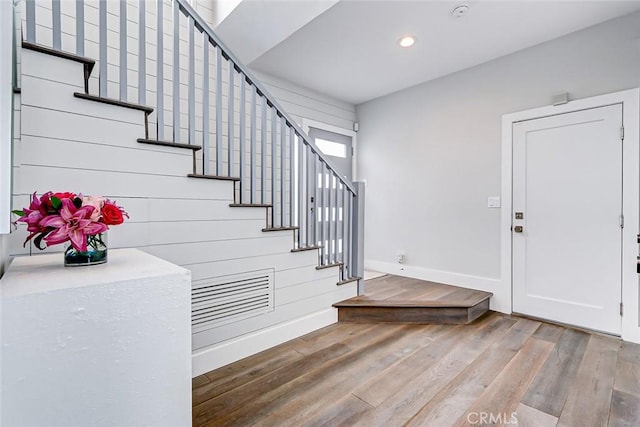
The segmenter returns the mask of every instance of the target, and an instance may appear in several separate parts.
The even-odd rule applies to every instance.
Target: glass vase
[[[87,251],[79,251],[72,246],[70,242],[68,243],[64,253],[64,263],[65,267],[87,266],[92,265],[102,264],[107,262],[107,233],[105,232],[94,235],[87,236]]]

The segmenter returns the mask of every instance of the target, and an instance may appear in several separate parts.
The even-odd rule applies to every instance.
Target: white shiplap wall
[[[353,129],[353,124],[356,120],[356,116],[355,105],[344,102],[313,91],[271,75],[254,70],[254,74],[264,84],[269,92],[276,97],[288,114],[300,125],[303,118],[309,119],[341,128],[349,130]]]
[[[168,147],[150,146],[136,143],[136,139],[144,136],[143,112],[73,98],[73,92],[82,90],[82,65],[31,51],[23,50],[21,138],[16,144],[14,206],[26,206],[32,191],[73,191],[106,196],[125,206],[132,218],[109,232],[109,247],[136,247],[190,269],[195,280],[268,268],[275,269],[275,308],[273,312],[215,328],[194,336],[194,376],[201,373],[306,332],[335,321],[335,313],[330,304],[356,294],[355,284],[337,287],[338,269],[316,270],[317,256],[315,252],[290,253],[294,237],[291,231],[264,233],[260,229],[265,226],[265,210],[253,208],[232,208],[228,206],[233,200],[233,186],[230,182],[190,179],[185,176],[191,169],[191,153]],[[12,255],[28,254],[29,249],[21,246],[26,233],[22,228],[11,235],[10,250]]]
[[[146,58],[144,104],[157,106],[158,50],[157,12],[162,6],[163,16],[163,73],[164,127],[163,140],[173,140],[174,111],[173,104],[175,89],[173,70],[173,8],[170,0],[158,2],[145,2],[145,28],[146,46],[144,50]],[[236,72],[230,85],[229,62],[221,60],[220,106],[216,100],[217,86],[210,80],[208,104],[210,113],[208,117],[210,157],[210,171],[216,171],[216,158],[215,141],[218,136],[215,118],[216,107],[222,110],[220,131],[222,170],[226,172],[228,168],[228,151],[233,147],[232,176],[239,176],[239,137],[240,75]],[[331,98],[268,75],[257,75],[298,125],[304,117],[350,130],[355,120],[355,106]],[[189,34],[186,18],[180,14],[179,102],[179,128],[174,141],[203,145],[203,74],[204,42],[199,32],[195,31],[194,87],[195,117],[193,138],[189,135],[187,114],[189,106],[188,93],[189,71],[188,46]],[[107,97],[120,98],[122,59],[120,53],[120,2],[107,2]],[[139,43],[140,27],[138,23],[140,10],[138,1],[129,0],[126,4],[127,21],[126,56],[127,64],[126,101],[138,102],[140,48]],[[256,117],[258,148],[255,162],[261,166],[261,148],[263,138],[269,146],[265,160],[266,180],[263,187],[258,184],[256,191],[265,191],[264,200],[271,200],[271,129],[271,112],[267,111],[266,130],[262,135],[262,106],[265,102],[259,96]],[[85,0],[84,7],[85,56],[99,60],[99,1]],[[76,10],[74,2],[61,2],[62,50],[76,52]],[[52,46],[51,1],[41,1],[36,4],[36,43]],[[191,2],[210,25],[213,21],[214,11],[207,2]],[[207,69],[210,76],[215,76],[217,68],[215,48],[208,46],[209,60]],[[233,137],[229,145],[229,94],[233,87]],[[149,116],[149,133],[151,138],[156,137],[157,112]],[[91,75],[89,85],[92,93],[98,93],[98,72]],[[245,148],[245,179],[249,179],[249,144]],[[275,153],[281,153],[280,125],[278,122]],[[251,98],[251,87],[246,85],[247,104]],[[276,198],[280,198],[280,184],[276,183]],[[286,149],[285,164],[289,164],[289,149]],[[289,194],[285,194],[284,200],[290,200]],[[285,178],[291,172],[287,168]],[[278,169],[282,163],[277,159]],[[245,185],[245,198],[248,189]],[[287,204],[285,212],[290,210]]]

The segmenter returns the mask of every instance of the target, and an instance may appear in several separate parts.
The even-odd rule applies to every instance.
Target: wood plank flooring
[[[538,427],[555,426],[640,426],[640,345],[623,342],[618,339],[497,313],[491,313],[469,325],[335,324],[193,379],[193,426],[422,426],[513,425]]]

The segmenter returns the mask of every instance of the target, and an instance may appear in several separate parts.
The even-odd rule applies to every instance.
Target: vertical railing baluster
[[[202,120],[203,136],[202,142],[203,158],[202,160],[203,164],[202,172],[204,175],[208,175],[210,171],[210,121],[209,76],[210,61],[209,58],[209,36],[203,31],[203,85],[202,94],[203,116]]]
[[[286,182],[285,178],[286,166],[286,121],[284,117],[281,117],[280,124],[281,122],[280,149],[280,208],[280,223],[282,227],[286,227],[285,216],[285,200]]]
[[[188,51],[188,144],[195,144],[195,24],[193,17],[189,16],[188,21],[189,42]]]
[[[312,246],[318,246],[318,220],[319,216],[318,207],[318,186],[319,182],[318,177],[318,161],[319,157],[316,153],[313,157],[312,167],[313,179],[313,202],[314,217],[313,215]]]
[[[85,36],[84,33],[85,26],[84,11],[84,0],[76,0],[76,54],[79,56],[85,56],[84,40]]]
[[[328,181],[327,188],[327,207],[328,211],[327,218],[327,223],[328,257],[327,264],[334,264],[334,237],[332,233],[333,216],[332,207],[333,209],[332,198],[332,181],[333,175],[328,167],[327,170],[327,177]]]
[[[338,179],[336,179],[336,185],[334,190],[335,210],[334,228],[335,244],[335,262],[341,262],[341,235],[340,216],[341,202],[340,204],[339,191],[340,183]]]
[[[349,236],[351,239],[351,243],[349,253],[349,264],[351,267],[349,273],[349,278],[355,276],[356,269],[355,248],[358,243],[358,241],[354,239],[356,234],[353,228],[354,224],[353,218],[354,216],[356,199],[354,194],[350,192],[349,201]]]
[[[267,177],[266,172],[266,156],[267,146],[266,142],[267,130],[267,99],[261,96],[261,140],[260,144],[261,150],[261,203],[266,204],[266,181]]]
[[[61,28],[61,17],[60,0],[52,0],[52,24],[53,46],[53,50],[61,50],[61,37],[62,33]]]
[[[343,184],[341,193],[342,205],[342,260],[343,264],[344,279],[351,278],[348,274],[348,267],[350,263],[346,255],[347,253],[347,246],[350,239],[348,233],[347,198],[348,193],[347,188]]]
[[[26,0],[26,24],[27,32],[26,30],[27,41],[31,43],[36,43],[36,11],[35,0]]]
[[[244,187],[243,183],[245,178],[245,140],[246,132],[245,128],[246,112],[245,110],[246,106],[246,78],[244,74],[240,73],[240,98],[239,121],[239,175],[240,179],[239,184],[239,204],[244,200]]]
[[[120,56],[119,61],[119,97],[120,101],[127,102],[127,96],[128,87],[127,82],[127,38],[127,4],[126,0],[120,0],[120,14],[119,18],[120,22],[120,28],[119,35],[120,39],[119,44],[119,52]]]
[[[338,192],[339,180],[337,175],[333,175],[333,189],[332,187],[333,195],[332,200],[334,201],[335,205],[332,215],[333,236],[334,236],[333,254],[334,262],[335,263],[339,262],[338,256],[339,248],[338,224],[339,214],[339,207]]]
[[[146,26],[146,13],[145,0],[138,0],[139,24],[139,33],[138,37],[139,41],[138,56],[138,102],[141,106],[146,104]]]
[[[315,224],[319,229],[320,244],[318,245],[321,247],[320,251],[321,265],[325,265],[326,248],[325,235],[325,230],[324,225],[326,221],[325,196],[325,189],[326,185],[325,174],[325,163],[320,159],[320,179],[319,192],[316,209],[318,210],[319,220],[319,224]]]
[[[179,19],[180,15],[178,2],[174,0],[173,5],[173,84],[173,91],[172,95],[173,101],[173,142],[180,142],[180,66]]]
[[[298,163],[297,164],[297,198],[298,196],[297,205],[297,211],[296,224],[299,228],[298,233],[298,246],[303,247],[302,237],[303,217],[303,193],[302,189],[303,177],[303,153],[305,145],[303,144],[297,144]],[[296,138],[299,142],[301,137],[300,137],[296,132]]]
[[[157,51],[156,72],[157,76],[156,87],[156,101],[157,107],[156,111],[157,125],[157,140],[164,140],[164,69],[164,62],[163,55],[164,51],[163,44],[164,38],[163,15],[163,1],[156,2],[157,12],[157,26],[156,30],[157,36]]]
[[[289,126],[289,153],[290,157],[289,172],[289,194],[290,198],[289,202],[290,206],[290,214],[289,223],[292,227],[296,225],[295,218],[295,176],[294,178],[295,170],[295,132],[293,128]]]
[[[255,193],[256,165],[256,146],[257,108],[257,89],[255,85],[252,85],[251,111],[250,130],[250,202],[252,205],[255,201],[254,195]]]
[[[234,64],[230,59],[227,62],[229,68],[228,81],[228,157],[228,176],[233,177],[234,153],[234,123],[235,103],[234,96],[235,74],[235,69]]]
[[[307,146],[306,148],[305,165],[306,172],[305,177],[306,177],[305,186],[305,214],[306,212],[305,240],[306,246],[312,246],[311,241],[311,229],[313,222],[313,213],[311,210],[311,195],[313,191],[312,185],[313,185],[312,173],[313,173],[311,166],[311,158],[315,157],[315,153]]]
[[[277,199],[276,195],[277,183],[277,135],[277,112],[275,108],[271,108],[271,139],[270,137],[271,145],[271,193],[272,215],[272,225],[275,229],[276,225]]]
[[[222,154],[223,143],[222,132],[222,52],[220,46],[216,46],[216,102],[215,106],[216,118],[216,175],[222,176],[223,157]]]
[[[309,236],[310,222],[310,205],[309,201],[310,187],[310,178],[309,159],[312,154],[311,147],[305,144],[303,152],[303,163],[301,167],[303,174],[301,185],[303,186],[302,211],[300,217],[301,227],[300,232],[303,233],[305,248],[310,246]]]
[[[99,95],[102,97],[107,97],[108,82],[107,77],[107,4],[106,0],[100,0],[99,7],[99,63],[100,61],[99,69],[100,73],[99,78]]]

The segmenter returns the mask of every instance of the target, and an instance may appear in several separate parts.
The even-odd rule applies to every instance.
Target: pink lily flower
[[[23,222],[27,224],[27,231],[33,233],[37,233],[43,230],[45,228],[40,225],[40,221],[48,214],[45,206],[43,205],[42,200],[49,198],[52,193],[50,192],[43,194],[40,199],[37,197],[35,191],[34,193],[29,208],[24,208],[24,216],[18,219],[17,222]]]
[[[49,245],[59,244],[70,240],[72,245],[75,249],[83,252],[87,250],[87,235],[93,235],[101,233],[109,229],[106,225],[98,222],[94,222],[90,219],[95,210],[94,206],[83,206],[79,209],[75,207],[70,199],[62,199],[59,215],[51,215],[47,216],[40,221],[40,225],[44,227],[49,227],[57,229],[49,234],[44,238],[45,242]]]

